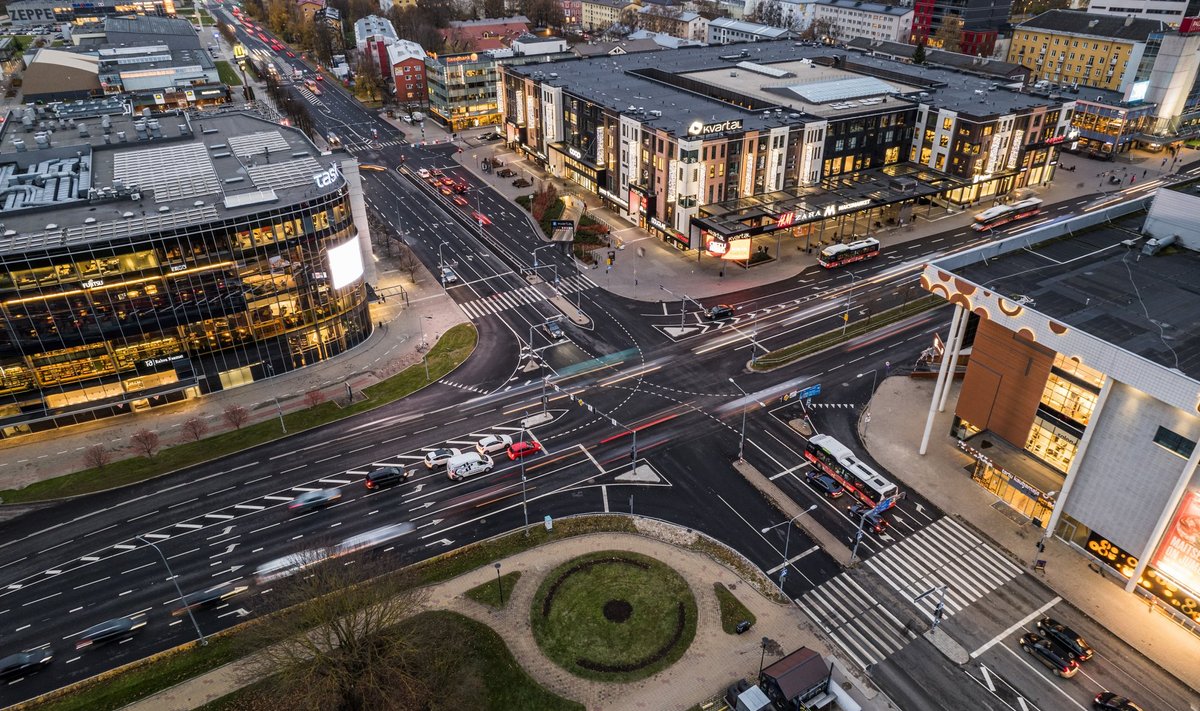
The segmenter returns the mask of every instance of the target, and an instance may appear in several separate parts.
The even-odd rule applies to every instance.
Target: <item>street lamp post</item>
[[[760,531],[764,534],[780,525],[787,524],[787,533],[785,539],[785,546],[783,554],[783,566],[780,572],[779,587],[782,594],[784,591],[784,584],[789,566],[790,566],[788,555],[790,540],[790,533],[793,526],[791,524],[798,518],[815,510],[819,507],[815,504],[802,511],[783,523],[765,527]]]
[[[494,565],[496,570],[497,578],[497,584],[498,592],[500,600],[500,605],[503,606],[504,604],[504,595],[502,586],[500,570],[501,568],[501,563],[497,561]]]
[[[520,458],[520,478],[522,490],[522,505],[524,516],[525,529],[524,533],[527,538],[529,535],[529,521],[527,505],[526,489],[525,458],[523,454]],[[527,431],[522,427],[520,443],[524,443]]]
[[[439,270],[439,280],[444,290],[446,288],[445,269],[442,250],[446,242],[443,241],[438,244]]]
[[[554,243],[550,243],[536,248],[532,250],[533,262],[533,268],[537,269],[539,265],[537,254],[538,251],[549,248],[554,246]]]
[[[847,271],[851,278],[851,284],[847,293],[847,297],[845,311],[843,318],[842,336],[845,336],[849,321],[853,290],[856,276],[852,271],[847,270]]]
[[[743,406],[738,455],[738,461],[744,461],[745,430],[748,406],[749,406],[748,400]],[[731,376],[728,380],[742,393],[744,397],[749,398],[749,396]]]
[[[867,516],[873,510],[869,508],[865,508],[860,513],[851,554],[850,563],[852,566],[857,560],[857,550],[864,535],[863,526]]]
[[[173,583],[182,604],[184,604],[198,636],[201,646],[207,646],[207,640],[201,630],[190,606],[186,606],[186,603],[182,600],[184,596],[178,582],[178,579],[172,571],[168,560],[162,551],[156,544],[149,541],[141,536],[137,536],[136,539],[153,548],[159,555],[162,560]]]

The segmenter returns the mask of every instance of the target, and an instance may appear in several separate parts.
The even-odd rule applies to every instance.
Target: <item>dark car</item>
[[[52,650],[48,648],[13,654],[0,659],[0,679],[11,679],[39,672],[47,666],[53,658]]]
[[[146,625],[145,620],[136,620],[126,617],[109,620],[90,627],[81,633],[76,644],[77,651],[93,645],[125,639],[132,636],[137,630]]]
[[[516,172],[511,169],[507,168],[502,169],[497,171],[496,174],[498,177],[505,178],[510,178],[516,176]]]
[[[1094,652],[1087,642],[1074,631],[1050,617],[1037,620],[1036,625],[1039,632],[1073,658],[1081,662],[1089,660],[1094,656]]]
[[[1048,668],[1055,674],[1063,678],[1070,678],[1078,672],[1079,666],[1077,662],[1069,657],[1047,639],[1033,633],[1027,633],[1021,637],[1019,644],[1022,649]]]
[[[728,318],[733,316],[735,312],[735,308],[732,305],[721,304],[710,307],[705,313],[705,316],[710,320],[718,320]]]
[[[233,583],[226,583],[184,595],[180,600],[179,605],[172,610],[172,615],[177,616],[185,614],[190,610],[194,610],[214,607],[245,591],[247,586],[240,586]]]
[[[829,498],[837,498],[843,495],[844,489],[837,481],[830,476],[826,474],[818,472],[810,472],[806,477],[808,483]]]
[[[342,492],[337,488],[326,488],[305,492],[296,497],[289,505],[289,509],[294,513],[301,513],[330,506],[341,500]]]
[[[1118,695],[1112,692],[1106,692],[1099,693],[1094,699],[1092,708],[1096,711],[1142,711],[1142,708],[1129,699]]]
[[[518,178],[512,181],[512,186],[519,188],[526,188],[531,186],[532,184],[530,181],[524,178]]]
[[[414,473],[401,467],[387,466],[375,470],[367,474],[365,481],[366,488],[370,490],[374,490],[398,484],[410,478]]]
[[[888,527],[890,523],[882,513],[872,513],[874,507],[869,507],[861,503],[857,503],[848,508],[848,513],[852,520],[857,524],[860,517],[864,517],[862,523],[862,529],[876,533],[883,533]]]
[[[490,132],[479,135],[479,140],[484,141],[492,141],[501,140],[502,136],[499,134],[494,132]]]
[[[547,321],[542,326],[542,330],[549,339],[553,341],[560,341],[566,338],[565,334],[561,326],[555,321]]]

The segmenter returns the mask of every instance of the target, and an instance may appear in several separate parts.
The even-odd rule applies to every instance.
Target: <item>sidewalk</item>
[[[1062,598],[1191,687],[1200,691],[1200,668],[1196,664],[1196,638],[1163,614],[1155,614],[1144,598],[1126,593],[1112,578],[1100,576],[1088,566],[1091,559],[1056,537],[1047,540],[1045,552],[1038,553],[1035,547],[1043,529],[1018,524],[995,507],[999,498],[973,482],[965,470],[972,460],[957,449],[955,440],[948,436],[961,383],[955,383],[945,412],[936,414],[928,454],[923,458],[917,453],[934,384],[934,380],[893,376],[883,380],[866,409],[872,415],[863,437],[866,449],[907,487],[918,490],[941,509],[973,526],[1015,557],[1032,572],[1035,558],[1047,560],[1044,582]]]
[[[428,589],[427,609],[448,609],[470,617],[491,627],[501,636],[519,664],[541,685],[560,696],[583,703],[587,708],[617,711],[682,711],[719,694],[739,677],[754,678],[758,672],[764,635],[777,644],[767,646],[766,665],[804,645],[833,661],[828,648],[810,631],[807,617],[795,606],[772,602],[726,567],[707,556],[657,539],[693,535],[684,529],[652,520],[636,519],[645,535],[607,533],[578,536],[550,543],[501,560],[503,572],[523,572],[507,606],[499,611],[464,598],[466,590],[495,580],[493,568],[488,565]],[[699,619],[694,640],[685,655],[671,667],[647,679],[627,684],[597,682],[575,677],[546,658],[534,640],[530,620],[531,601],[544,576],[561,563],[580,555],[606,549],[631,551],[654,557],[678,571],[688,582],[697,601]],[[235,662],[126,707],[126,711],[187,711],[243,686],[246,665]],[[718,605],[712,583],[721,582],[758,617],[752,633],[730,636],[721,629]],[[834,671],[835,683],[849,680],[849,694],[868,711],[881,711],[891,707],[886,698],[873,690],[863,691],[838,665]]]

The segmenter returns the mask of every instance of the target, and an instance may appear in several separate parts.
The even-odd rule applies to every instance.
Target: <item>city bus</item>
[[[975,215],[972,228],[977,231],[984,231],[1039,214],[1041,210],[1042,200],[1035,198],[1030,198],[1007,205],[1001,205],[991,208]]]
[[[876,257],[880,255],[880,242],[872,237],[861,240],[846,244],[835,244],[825,248],[819,253],[818,262],[822,267],[831,268]]]
[[[868,506],[877,506],[883,501],[897,494],[897,486],[858,459],[850,450],[830,435],[816,434],[809,439],[804,454],[805,458],[811,462],[821,471],[832,477],[842,485],[847,492]]]

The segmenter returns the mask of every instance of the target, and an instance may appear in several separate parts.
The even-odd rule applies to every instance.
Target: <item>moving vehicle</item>
[[[883,514],[874,511],[874,507],[867,506],[861,503],[857,503],[848,508],[847,512],[849,516],[854,522],[856,526],[862,521],[862,529],[868,531],[878,534],[884,532],[890,524]]]
[[[174,616],[180,616],[191,610],[210,608],[222,603],[247,589],[244,585],[239,586],[231,582],[222,584],[184,595],[180,600],[178,605],[170,612]]]
[[[1094,651],[1081,636],[1068,627],[1049,617],[1039,619],[1036,623],[1037,630],[1054,644],[1067,653],[1073,658],[1081,662],[1089,660],[1094,656]]]
[[[462,454],[461,450],[454,448],[441,448],[428,451],[424,458],[425,465],[429,470],[445,464],[451,459]]]
[[[1048,640],[1034,633],[1027,633],[1021,637],[1019,644],[1022,649],[1048,668],[1055,674],[1063,678],[1071,678],[1078,672],[1079,666],[1075,660],[1069,659]]]
[[[469,191],[469,185],[464,181],[455,182],[450,186],[454,192],[460,194],[465,193]]]
[[[0,679],[11,679],[25,676],[42,671],[53,660],[53,654],[49,647],[10,655],[0,659]]]
[[[81,633],[75,645],[76,649],[80,650],[93,645],[124,639],[130,637],[138,630],[146,625],[145,619],[137,620],[127,617],[121,617],[108,620],[88,628]]]
[[[711,320],[719,320],[731,317],[735,314],[735,306],[724,304],[720,304],[711,307],[705,311],[705,317]]]
[[[440,178],[444,176],[443,171],[437,168],[435,168],[430,171],[433,176]]]
[[[442,283],[445,284],[454,283],[458,282],[458,278],[455,272],[449,267],[443,267],[441,270]]]
[[[1040,213],[1043,201],[1037,198],[1030,198],[1008,205],[1000,205],[981,212],[975,216],[972,228],[977,231],[986,231],[1019,220],[1034,216]]]
[[[427,179],[431,177],[431,173],[428,169],[424,168],[420,168],[417,172],[418,176],[423,179]]]
[[[510,460],[514,460],[528,456],[534,455],[542,450],[540,442],[533,440],[517,441],[510,445],[507,450],[507,455]]]
[[[452,199],[455,204],[461,207],[465,207],[469,205],[469,201],[465,198],[459,195],[455,195]]]
[[[351,554],[359,551],[372,549],[390,542],[416,529],[413,523],[401,523],[380,527],[346,539],[336,546],[333,555],[338,556]]]
[[[293,575],[305,569],[316,565],[329,558],[331,551],[326,548],[319,548],[311,550],[302,551],[269,561],[259,566],[256,571],[255,578],[256,583],[260,585]]]
[[[1092,708],[1096,711],[1142,711],[1142,708],[1129,699],[1118,695],[1112,692],[1100,692],[1094,699]]]
[[[840,498],[844,493],[844,487],[829,475],[816,471],[807,473],[806,481],[821,493],[830,498]]]
[[[878,257],[880,253],[880,244],[878,240],[873,238],[868,238],[846,244],[835,244],[821,250],[818,257],[818,263],[825,268],[833,268]]]
[[[510,435],[488,435],[477,441],[476,450],[481,454],[491,454],[505,450],[511,446],[513,441]]]
[[[804,456],[820,470],[829,475],[844,487],[847,492],[867,505],[876,506],[883,500],[898,494],[897,486],[861,461],[845,446],[829,435],[818,434],[812,436],[806,446]]]
[[[368,473],[365,478],[365,487],[369,490],[377,490],[386,487],[402,483],[413,476],[413,472],[402,467],[390,466],[380,468]]]
[[[453,457],[446,463],[447,475],[451,480],[460,481],[468,477],[488,472],[493,468],[494,462],[491,457],[474,452],[468,452]]]
[[[305,87],[315,95],[319,96],[323,93],[320,88],[316,82],[312,79],[306,79],[304,83],[305,83]]]
[[[553,341],[560,341],[566,338],[565,333],[560,324],[556,321],[545,321],[542,326],[542,330],[549,339]]]
[[[341,500],[343,494],[339,488],[334,487],[305,492],[296,497],[289,505],[289,509],[294,513],[302,513],[330,506]]]

